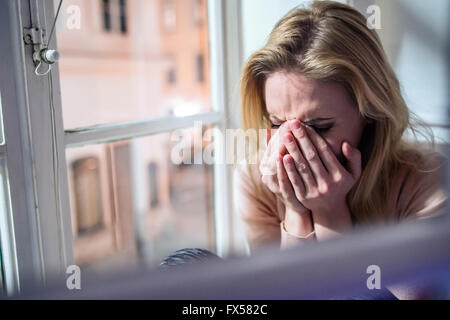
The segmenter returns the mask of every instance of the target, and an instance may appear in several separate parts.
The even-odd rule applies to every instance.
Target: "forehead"
[[[265,100],[268,113],[282,120],[292,119],[296,118],[302,121],[307,121],[317,117],[335,117],[341,113],[346,111],[345,109],[351,106],[351,102],[345,89],[341,85],[334,83],[326,83],[310,79],[298,73],[280,72],[276,72],[268,77],[265,84]]]

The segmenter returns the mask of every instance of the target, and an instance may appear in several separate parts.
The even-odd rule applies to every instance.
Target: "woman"
[[[440,180],[444,159],[437,153],[417,143],[411,142],[404,137],[406,132],[417,133],[426,128],[414,121],[401,95],[399,82],[388,61],[376,32],[368,28],[364,16],[349,6],[334,2],[317,1],[308,8],[291,10],[275,27],[265,47],[251,56],[243,71],[241,96],[244,129],[268,129],[267,147],[262,141],[258,142],[263,155],[258,165],[247,165],[236,170],[236,192],[238,212],[245,223],[250,250],[271,244],[287,246],[325,240],[351,231],[355,226],[393,223],[405,220],[426,218],[438,215],[446,200],[446,193]]]

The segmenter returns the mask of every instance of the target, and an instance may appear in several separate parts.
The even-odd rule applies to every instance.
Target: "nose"
[[[292,116],[286,115],[286,121],[296,120],[298,119],[294,116]]]

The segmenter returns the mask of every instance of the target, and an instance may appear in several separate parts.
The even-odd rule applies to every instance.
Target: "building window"
[[[103,27],[105,31],[110,31],[111,29],[111,19],[110,4],[110,0],[102,0],[103,18]]]
[[[174,67],[172,67],[174,66],[170,67],[167,73],[167,80],[168,84],[173,85],[176,83],[176,71]]]
[[[120,10],[120,30],[123,34],[127,33],[127,25],[126,6],[126,0],[119,0]]]
[[[170,54],[168,54],[167,57],[167,61],[168,63],[166,71],[166,80],[168,85],[175,85],[177,81],[177,77],[176,58],[174,55]]]
[[[204,78],[204,57],[202,54],[198,54],[196,57],[196,73],[197,82],[199,83],[203,83],[205,79]]]
[[[99,160],[93,157],[76,160],[72,165],[73,172],[74,190],[76,215],[77,229],[78,234],[82,234],[98,228],[103,224],[102,214],[103,210],[102,207],[101,190],[100,177]]]
[[[103,16],[103,27],[106,32],[112,31],[124,34],[126,34],[128,29],[127,23],[126,6],[126,0],[102,0]]]
[[[164,0],[162,6],[163,11],[162,15],[163,21],[163,27],[166,32],[172,32],[176,30],[177,17],[176,10],[176,4],[174,0]]]
[[[202,26],[204,22],[204,7],[205,5],[204,0],[191,0],[192,4],[193,23],[194,23],[195,26]]]

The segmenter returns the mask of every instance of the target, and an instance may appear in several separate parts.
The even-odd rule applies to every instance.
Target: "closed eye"
[[[325,133],[329,131],[332,127],[333,126],[320,127],[316,126],[312,126],[312,127],[316,132],[320,134],[321,133]]]
[[[281,125],[282,124],[277,124],[271,123],[271,128],[274,129],[278,129]]]

